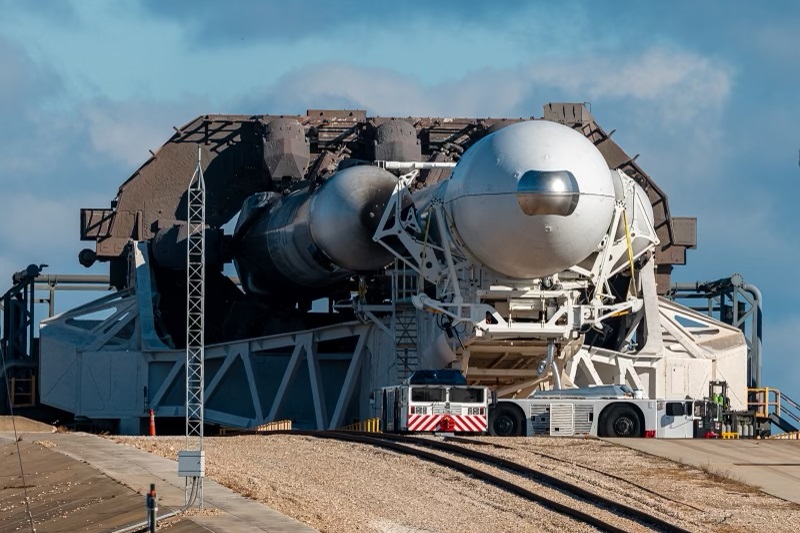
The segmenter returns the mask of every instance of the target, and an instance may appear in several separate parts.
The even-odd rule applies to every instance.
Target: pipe
[[[58,284],[62,283],[67,284],[109,284],[110,280],[108,275],[76,274],[41,274],[35,277],[36,283]]]
[[[562,387],[560,376],[560,372],[557,365],[555,356],[556,352],[555,342],[551,338],[548,342],[547,349],[548,353],[547,357],[552,367],[552,371],[555,390],[556,389],[560,390]]]
[[[751,376],[752,386],[761,387],[762,361],[762,335],[763,331],[762,318],[762,309],[763,299],[761,291],[754,285],[744,282],[741,286],[742,290],[748,292],[753,298],[756,309],[756,323],[755,332],[756,338],[751,347],[752,352],[751,357]]]
[[[389,170],[420,170],[445,169],[454,168],[457,164],[454,162],[412,162],[390,161],[381,161],[377,163],[379,167]]]

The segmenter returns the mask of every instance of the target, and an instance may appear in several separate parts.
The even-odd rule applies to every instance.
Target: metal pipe
[[[36,289],[44,290],[45,289],[63,291],[106,291],[114,289],[110,285],[104,284],[95,284],[73,285],[69,285],[61,287],[48,284],[40,284],[36,283]]]
[[[750,386],[761,387],[762,361],[762,334],[763,330],[762,319],[762,307],[763,301],[761,291],[754,285],[747,283],[743,283],[741,288],[752,296],[756,307],[755,328],[754,327],[755,342],[751,342],[751,379],[753,382]]]
[[[115,530],[111,533],[130,533],[147,532],[149,525],[149,517],[148,520],[143,522],[124,527],[124,528]],[[185,510],[177,510],[161,515],[157,520],[164,520],[181,514]]]
[[[556,389],[560,390],[562,387],[559,370],[557,365],[555,356],[556,354],[556,349],[554,340],[550,339],[548,342],[547,350],[548,354],[547,357],[552,367],[552,371],[555,390]]]
[[[412,162],[390,161],[377,161],[376,164],[380,167],[389,170],[418,170],[445,169],[453,168],[456,166],[456,162]]]
[[[149,533],[155,533],[157,528],[157,512],[158,508],[157,501],[157,497],[155,489],[155,484],[151,484],[149,493],[147,497],[146,504],[147,502],[148,519]]]
[[[35,288],[32,283],[27,289],[28,307],[28,317],[25,317],[25,327],[27,327],[29,336],[28,343],[26,350],[29,354],[33,350],[34,342],[34,308],[35,303],[34,299]]]
[[[110,279],[108,275],[82,274],[40,274],[35,279],[36,283],[61,284],[59,283],[70,284],[80,283],[97,284],[104,283],[109,285]]]

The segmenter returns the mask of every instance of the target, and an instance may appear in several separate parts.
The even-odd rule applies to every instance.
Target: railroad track
[[[596,473],[601,475],[629,485],[643,492],[647,493],[673,504],[688,508],[700,513],[707,513],[707,510],[696,506],[684,501],[678,500],[670,497],[623,477],[583,464],[540,452],[526,447],[516,447],[503,445],[498,443],[479,441],[467,437],[447,436],[443,440],[451,442],[458,442],[471,445],[486,446],[497,449],[521,452],[550,460],[556,462]]]
[[[558,491],[570,498],[608,512],[653,530],[673,533],[688,533],[688,530],[641,510],[592,492],[570,482],[509,460],[459,445],[427,438],[386,434],[326,431],[310,431],[290,430],[264,432],[259,435],[300,435],[366,444],[417,457],[452,469],[490,484],[563,515],[606,532],[626,533],[630,531],[599,517],[595,513],[582,510],[560,502],[518,484],[452,458],[420,448],[426,448],[479,462],[497,468]]]

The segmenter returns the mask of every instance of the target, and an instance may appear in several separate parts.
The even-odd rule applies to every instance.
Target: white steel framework
[[[204,404],[204,344],[205,242],[205,185],[201,162],[201,153],[198,147],[197,165],[187,190],[188,202],[187,231],[187,320],[186,343],[186,451],[203,452]],[[199,507],[203,507],[202,474],[194,480]],[[187,476],[187,504],[191,503],[190,489]]]

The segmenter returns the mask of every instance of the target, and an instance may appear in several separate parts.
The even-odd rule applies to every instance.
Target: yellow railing
[[[263,424],[254,428],[255,431],[260,432],[271,431],[288,430],[292,430],[292,421],[287,419],[288,420],[278,420]]]
[[[771,435],[768,439],[787,440],[800,440],[800,431],[797,432],[783,433],[775,435]]]
[[[225,427],[220,428],[220,435],[227,435],[240,433],[261,432],[273,431],[290,430],[292,429],[292,420],[278,420],[263,424],[251,429],[245,429]]]
[[[760,388],[748,388],[748,410],[754,409],[758,418],[767,418],[773,412],[780,416],[781,410],[780,400],[782,395],[778,389],[766,387]],[[773,410],[769,409],[774,406]]]
[[[381,432],[380,425],[380,419],[376,417],[357,422],[337,429],[337,431],[347,431],[368,432],[377,433]]]

